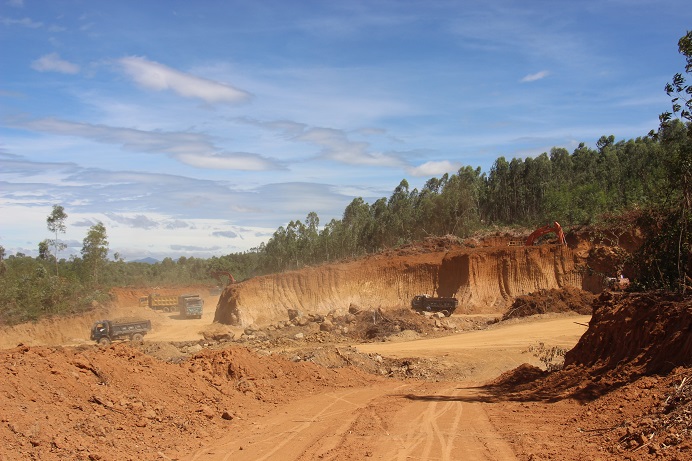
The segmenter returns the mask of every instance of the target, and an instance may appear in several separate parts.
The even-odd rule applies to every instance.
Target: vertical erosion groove
[[[439,252],[411,256],[373,257],[347,263],[327,265],[255,278],[227,287],[220,299],[215,320],[224,323],[231,323],[232,318],[242,325],[254,323],[261,325],[287,319],[287,309],[299,309],[303,314],[316,313],[324,315],[330,312],[345,313],[352,303],[366,309],[382,308],[390,309],[408,306],[413,296],[424,293],[441,296],[455,296],[460,302],[460,312],[469,313],[501,312],[518,296],[542,289],[560,288],[568,285],[582,288],[583,276],[577,268],[580,260],[569,248],[550,246],[476,249],[456,248],[445,253]]]

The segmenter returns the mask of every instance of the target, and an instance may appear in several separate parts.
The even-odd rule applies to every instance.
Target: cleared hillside
[[[589,262],[590,247],[580,244],[573,247],[549,244],[529,247],[508,245],[508,241],[498,241],[492,246],[448,245],[419,252],[403,250],[390,252],[339,264],[333,264],[253,278],[226,288],[219,301],[214,321],[235,325],[263,325],[288,318],[289,309],[324,315],[332,311],[343,314],[352,304],[367,309],[378,308],[388,310],[410,305],[411,297],[423,293],[442,296],[455,296],[460,302],[457,312],[466,314],[504,312],[516,297],[543,289],[560,288],[570,286],[600,293],[602,274],[596,276],[586,269]]]

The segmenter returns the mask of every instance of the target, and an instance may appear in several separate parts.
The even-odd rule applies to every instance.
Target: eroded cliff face
[[[345,313],[351,304],[367,309],[380,308],[386,310],[410,305],[412,296],[425,293],[441,296],[455,296],[459,301],[458,314],[503,312],[517,296],[543,289],[571,286],[583,288],[585,259],[567,247],[552,245],[531,247],[511,247],[471,248],[458,246],[447,250],[414,255],[377,255],[346,263],[325,265],[301,270],[253,278],[226,288],[220,298],[214,321],[235,325],[263,325],[288,319],[288,309],[295,309],[305,314]]]

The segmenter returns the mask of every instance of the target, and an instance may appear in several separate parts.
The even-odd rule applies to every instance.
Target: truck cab
[[[202,317],[204,301],[198,294],[188,294],[186,295],[182,295],[178,297],[178,310],[181,318],[197,318],[201,319]]]

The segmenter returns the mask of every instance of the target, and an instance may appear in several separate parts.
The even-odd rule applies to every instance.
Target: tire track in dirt
[[[180,458],[188,461],[244,461],[317,459],[338,444],[341,434],[345,433],[358,414],[358,409],[366,407],[369,401],[385,392],[395,391],[402,387],[400,383],[385,383],[379,386],[330,392],[306,398],[283,407],[279,407],[276,412],[266,417],[258,419],[256,424],[236,431],[232,429],[228,437],[198,450],[189,457]]]
[[[409,401],[393,419],[395,426],[391,428],[392,437],[381,439],[378,448],[379,454],[374,458],[389,461],[404,461],[412,459],[441,460],[439,461],[468,460],[508,461],[516,459],[512,450],[490,423],[482,404],[478,401],[474,391],[470,389],[442,387],[432,388],[433,393],[429,393],[429,389],[421,389],[402,397]]]
[[[453,387],[448,383],[406,384],[386,382],[369,387],[327,393],[310,397],[276,409],[275,413],[258,420],[256,424],[232,430],[226,438],[201,448],[190,456],[179,458],[188,461],[227,461],[231,460],[332,461],[348,459],[367,459],[387,461],[404,461],[414,459],[447,461],[458,460],[507,461],[516,459],[510,447],[495,430],[472,389]]]

